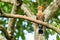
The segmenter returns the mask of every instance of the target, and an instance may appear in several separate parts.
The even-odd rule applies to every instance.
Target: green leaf
[[[7,5],[8,11],[10,13],[12,9],[12,5],[10,4]]]
[[[60,15],[60,10],[57,10],[56,12],[56,16]]]
[[[8,11],[8,10],[7,6],[5,6],[1,9],[3,9],[3,11],[7,13]]]
[[[57,26],[60,30],[60,24],[59,24]]]
[[[52,30],[51,32],[53,36],[55,33],[56,32]]]
[[[22,40],[25,40],[24,32],[22,32],[21,36]]]
[[[56,40],[60,40],[59,36],[57,34],[56,39]]]
[[[2,7],[6,6],[5,5],[5,3],[1,2]]]
[[[2,6],[2,2],[0,2],[0,8]]]
[[[18,12],[20,15],[24,15],[25,14],[24,11],[20,9]]]
[[[45,38],[48,40],[49,36],[49,34],[46,30],[45,32]]]
[[[26,29],[30,34],[33,30],[32,24],[29,20],[27,23],[28,23]]]
[[[47,1],[50,5],[50,2],[52,2],[52,0],[47,0]]]

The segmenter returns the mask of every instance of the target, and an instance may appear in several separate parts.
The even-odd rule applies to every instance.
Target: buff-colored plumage
[[[37,20],[38,20],[42,21],[44,16],[43,12],[42,12],[44,8],[41,6],[39,6],[37,7],[38,11],[37,16]]]

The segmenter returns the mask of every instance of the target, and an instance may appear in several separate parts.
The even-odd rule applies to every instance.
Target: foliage
[[[33,30],[32,23],[29,21],[21,19],[16,19],[15,28],[16,26],[15,31],[15,33],[14,34],[17,40],[18,40],[18,39],[21,35],[22,40],[25,40],[25,37],[24,30],[26,30],[30,33],[34,31]],[[31,0],[22,0],[23,2],[24,3],[25,3],[28,8],[36,15],[37,11],[37,9],[36,9],[38,5],[41,5],[45,7],[45,8],[50,4],[52,0],[39,0],[35,2],[34,2]],[[60,10],[56,12],[56,17],[55,18],[53,17],[50,19],[48,23],[49,23],[59,28],[60,28],[60,23],[59,25],[60,22],[57,17],[58,17],[59,14],[60,16]],[[2,10],[6,13],[10,13],[12,9],[12,4],[1,2],[0,3],[0,8],[2,8]],[[5,28],[8,23],[8,18],[6,18],[0,17],[0,24],[2,24]],[[56,32],[50,29],[47,29],[46,32],[46,39],[48,40],[49,36],[49,34],[54,35]],[[20,9],[18,12],[20,15],[25,15],[25,13]],[[56,40],[60,40],[59,35],[56,35]]]

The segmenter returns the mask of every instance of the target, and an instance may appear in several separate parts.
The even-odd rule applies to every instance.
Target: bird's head
[[[37,9],[40,10],[44,10],[44,7],[42,6],[38,6]]]

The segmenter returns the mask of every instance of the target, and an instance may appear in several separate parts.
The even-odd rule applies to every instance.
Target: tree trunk
[[[60,0],[55,1],[51,2],[51,4],[45,9],[43,13],[45,14],[44,18],[45,17],[44,21],[46,22],[50,19],[52,15],[56,15],[55,14],[54,12],[58,10],[56,9],[60,8],[58,6],[60,5],[59,1],[60,3]],[[43,34],[38,34],[38,29],[39,29],[36,25],[35,23],[34,26],[35,24],[34,29],[34,39],[37,40],[45,40],[45,32],[44,34],[45,30],[45,27],[43,27]]]

